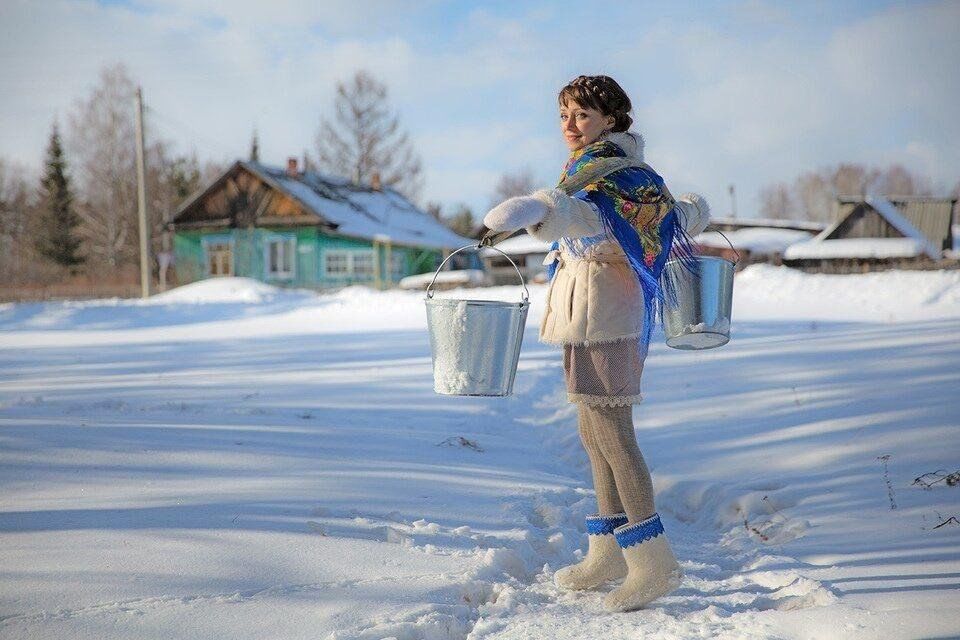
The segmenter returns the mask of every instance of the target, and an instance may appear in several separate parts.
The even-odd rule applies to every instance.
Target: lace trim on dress
[[[619,396],[572,393],[567,392],[568,401],[599,406],[613,407],[624,406],[641,403],[644,400],[642,394]]]

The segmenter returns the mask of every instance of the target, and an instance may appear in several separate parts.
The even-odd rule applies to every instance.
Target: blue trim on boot
[[[615,529],[614,534],[619,544],[622,548],[626,548],[636,544],[642,543],[664,533],[664,530],[658,513],[654,513],[653,515],[645,520],[636,523],[620,526]]]
[[[586,517],[586,525],[587,533],[591,535],[608,535],[613,534],[615,529],[628,523],[628,516],[624,513],[609,515],[592,514]]]

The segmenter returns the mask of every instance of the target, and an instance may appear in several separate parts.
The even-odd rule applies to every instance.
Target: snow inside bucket
[[[518,361],[529,303],[526,285],[522,302],[458,299],[434,299],[432,290],[433,280],[427,289],[426,308],[433,364],[435,393],[447,395],[488,396],[506,396],[511,394]],[[473,246],[469,245],[450,254],[447,260],[457,252]],[[524,279],[517,268],[522,284]],[[444,266],[442,262],[436,273]]]
[[[676,303],[665,301],[662,312],[667,346],[684,350],[703,350],[721,346],[729,342],[734,263],[722,258],[702,256],[696,258],[697,268],[695,273],[686,270],[678,259],[666,262],[661,278],[669,281],[669,287],[678,293]]]

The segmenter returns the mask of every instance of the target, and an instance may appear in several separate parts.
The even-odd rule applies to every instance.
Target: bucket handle
[[[741,259],[741,256],[727,236],[723,232],[718,229],[717,232],[721,234],[728,243],[736,255],[737,257],[735,264],[738,264]]]
[[[432,299],[434,292],[431,290],[435,282],[437,277],[445,264],[456,254],[466,249],[471,249],[478,250],[484,246],[482,240],[480,244],[474,245],[466,245],[457,249],[449,254],[443,261],[437,269],[426,291],[426,295],[428,299]],[[515,263],[506,253],[494,246],[490,246],[489,248],[496,250],[509,260],[511,264],[514,268],[518,276],[523,287],[523,303],[529,302],[529,292],[526,286],[523,276]]]

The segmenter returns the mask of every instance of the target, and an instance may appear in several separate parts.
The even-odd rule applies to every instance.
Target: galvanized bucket
[[[734,273],[736,263],[720,257],[698,256],[696,260],[696,268],[693,273],[683,267],[679,260],[670,260],[665,264],[661,277],[662,286],[677,292],[677,301],[666,300],[662,309],[667,346],[684,350],[703,350],[722,346],[729,341]],[[739,261],[739,253],[734,249]]]
[[[444,265],[455,254],[469,248],[478,249],[482,246],[467,245],[451,253],[441,264],[427,288],[425,300],[432,355],[435,393],[447,395],[476,396],[509,396],[512,392],[529,304],[529,293],[517,265],[503,252],[491,246],[510,260],[523,286],[522,302],[458,299],[433,299],[432,287]]]

